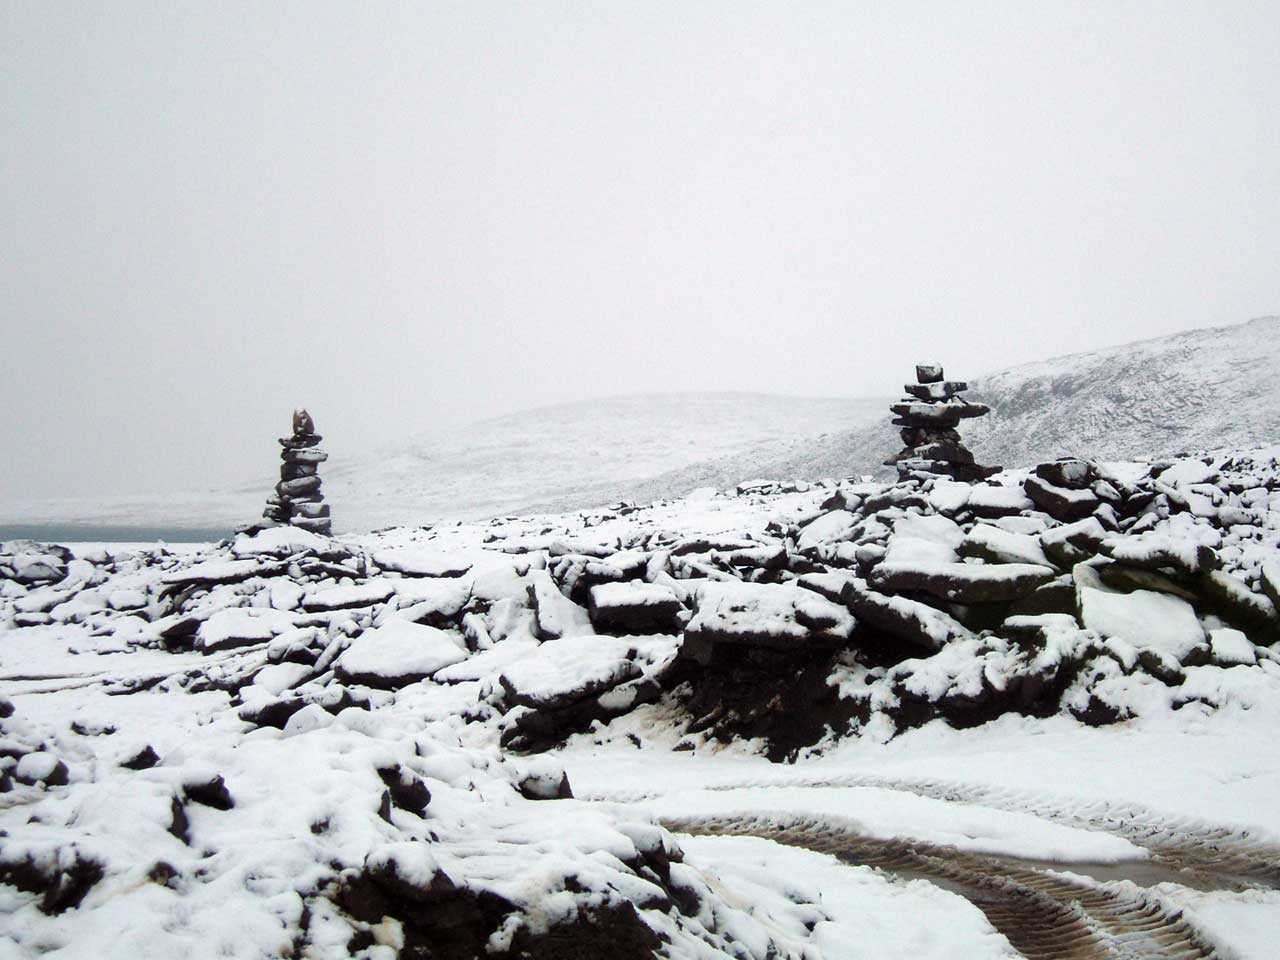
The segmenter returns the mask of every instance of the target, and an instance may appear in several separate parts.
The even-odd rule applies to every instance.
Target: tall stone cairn
[[[292,436],[278,439],[282,447],[280,480],[275,489],[275,495],[268,498],[264,519],[275,524],[288,524],[322,535],[331,535],[330,508],[323,500],[318,472],[319,464],[327,459],[327,454],[319,446],[322,437],[315,433],[314,422],[306,410],[295,410],[292,422]]]
[[[990,412],[986,405],[966,401],[959,395],[968,389],[967,382],[945,380],[942,366],[934,364],[917,364],[916,369],[917,382],[903,386],[908,396],[889,408],[896,415],[892,422],[898,427],[906,448],[884,463],[897,467],[900,478],[947,477],[973,483],[999,472],[1000,468],[976,465],[972,452],[962,443],[957,427],[962,419],[983,416]]]

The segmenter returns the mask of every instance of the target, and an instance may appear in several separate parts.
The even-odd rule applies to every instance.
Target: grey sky
[[[271,472],[272,440],[297,402],[311,407],[321,431],[347,448],[536,404],[629,391],[743,389],[811,394],[891,393],[919,355],[939,358],[957,375],[1190,327],[1241,321],[1280,307],[1280,3],[957,4],[549,3],[351,4],[5,3],[0,8],[0,494],[15,498],[203,486]]]

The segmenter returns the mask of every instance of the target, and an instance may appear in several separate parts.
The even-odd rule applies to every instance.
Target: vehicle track
[[[749,780],[707,785],[706,790],[722,791],[792,787],[829,787],[874,788],[906,792],[932,799],[977,805],[1012,812],[1024,813],[1077,828],[1114,834],[1148,850],[1154,863],[1193,875],[1214,877],[1221,887],[1242,886],[1280,888],[1280,843],[1258,836],[1246,829],[1217,826],[1193,817],[1166,816],[1140,803],[1090,800],[1073,803],[1027,791],[994,788],[936,780],[890,779],[852,773],[844,776]],[[602,795],[597,798],[625,802],[661,795],[657,791],[642,795]]]
[[[861,835],[852,826],[835,820],[773,813],[768,817],[704,817],[663,819],[664,826],[673,831],[704,836],[754,836],[831,855],[849,864],[870,866],[903,879],[924,879],[960,894],[973,903],[1027,960],[1204,960],[1222,960],[1213,945],[1172,906],[1156,894],[1130,883],[1095,885],[1003,858],[969,853],[954,848],[911,841],[875,839]]]

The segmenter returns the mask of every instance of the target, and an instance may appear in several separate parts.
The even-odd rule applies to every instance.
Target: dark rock
[[[1228,623],[1249,635],[1255,642],[1265,646],[1280,640],[1280,616],[1274,603],[1266,596],[1253,592],[1245,582],[1221,571],[1213,571],[1197,577],[1194,584],[1204,598],[1206,605]]]
[[[18,782],[30,785],[40,783],[47,787],[64,786],[69,782],[69,771],[65,763],[59,759],[55,763],[51,770],[46,775],[39,777],[25,777],[16,771],[13,775]]]
[[[631,634],[676,633],[680,627],[680,616],[685,610],[678,598],[669,590],[663,587],[635,582],[631,584],[599,585],[592,587],[588,595],[588,613],[593,625],[606,632]]]
[[[56,857],[56,864],[63,864],[70,860],[70,864],[63,868],[47,862],[39,862],[32,856],[10,859],[0,853],[0,882],[40,896],[39,909],[45,914],[56,915],[79,906],[90,889],[101,880],[105,872],[102,864],[84,855],[73,845],[69,849],[69,855]]]
[[[1079,490],[1055,485],[1032,474],[1024,482],[1024,490],[1029,498],[1042,510],[1060,522],[1069,523],[1087,518],[1100,504],[1098,497],[1090,490]]]
[[[865,582],[856,579],[845,586],[842,600],[859,621],[864,621],[892,636],[930,650],[936,650],[951,640],[966,638],[971,635],[967,628],[947,614],[923,603],[903,597],[887,596],[869,588]]]
[[[1116,562],[1095,568],[1104,584],[1115,589],[1125,592],[1142,589],[1172,594],[1195,604],[1199,602],[1199,597],[1195,592],[1175,579],[1156,570]]]
[[[917,380],[918,384],[929,384],[938,382],[943,380],[944,375],[943,366],[936,364],[917,364],[915,368]]]
[[[1272,563],[1263,565],[1260,577],[1260,585],[1263,592],[1271,601],[1276,610],[1280,610],[1280,563]],[[3,703],[0,703],[0,717],[5,716],[3,712]]]
[[[1073,578],[1068,574],[1059,577],[1037,588],[1030,593],[1016,600],[1011,604],[1008,612],[1008,616],[1034,616],[1048,614],[1062,614],[1074,616],[1076,612],[1076,591]]]
[[[240,719],[260,727],[269,727],[282,730],[289,719],[306,706],[306,701],[299,697],[281,698],[242,708],[238,713]]]
[[[517,781],[516,786],[519,793],[527,799],[537,800],[570,799],[574,796],[566,773],[561,769],[556,776],[549,776],[535,772],[528,773]]]
[[[148,769],[159,763],[160,758],[150,745],[146,745],[141,749],[119,765],[124,768],[136,771]]]
[[[1033,471],[1035,476],[1056,487],[1079,490],[1087,488],[1097,477],[1097,471],[1094,465],[1088,461],[1077,458],[1062,458],[1054,461],[1037,465]]]
[[[234,806],[234,802],[221,775],[217,775],[210,780],[201,782],[188,783],[183,786],[186,797],[192,801],[221,810],[231,810]]]
[[[176,796],[171,798],[170,811],[170,823],[167,830],[170,834],[185,844],[189,844],[189,820],[186,814],[185,807],[180,798]]]
[[[882,592],[897,593],[925,593],[945,600],[964,604],[1006,602],[1025,595],[1054,578],[1057,572],[1048,567],[1022,563],[989,564],[937,563],[916,564],[909,562],[882,563],[873,569],[868,581],[870,586]]]
[[[399,765],[377,768],[378,775],[386,788],[392,803],[398,808],[414,814],[420,817],[425,815],[426,808],[431,800],[431,794],[425,783],[410,771]]]

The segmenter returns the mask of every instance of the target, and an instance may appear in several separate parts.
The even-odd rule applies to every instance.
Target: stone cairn
[[[327,455],[318,445],[323,437],[315,433],[314,421],[306,410],[296,410],[293,415],[292,436],[278,440],[283,448],[280,481],[276,486],[275,495],[268,498],[264,519],[275,524],[289,524],[318,534],[331,535],[330,508],[323,500],[318,472],[319,464],[327,459]]]
[[[898,427],[906,448],[884,463],[897,467],[900,479],[944,476],[967,482],[976,482],[999,472],[1000,467],[987,467],[976,464],[972,453],[962,442],[957,427],[961,419],[986,415],[990,409],[985,405],[966,401],[959,395],[968,389],[967,382],[945,380],[942,366],[934,364],[917,364],[916,369],[917,382],[903,386],[909,396],[889,408],[896,415],[892,423]]]

